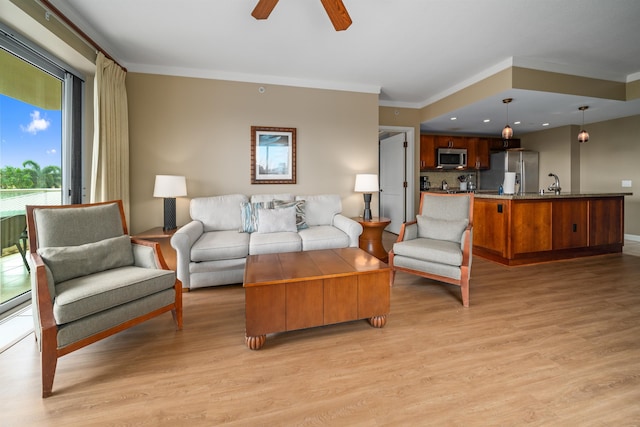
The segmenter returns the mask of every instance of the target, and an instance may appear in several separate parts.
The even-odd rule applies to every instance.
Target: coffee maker
[[[420,176],[420,191],[427,191],[430,189],[430,185],[429,178],[428,176]]]

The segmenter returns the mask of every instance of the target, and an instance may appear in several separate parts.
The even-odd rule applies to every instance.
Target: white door
[[[407,188],[405,188],[407,163],[407,156],[405,144],[406,138],[406,134],[402,132],[380,141],[380,191],[379,195],[380,203],[380,216],[390,218],[391,222],[386,228],[386,230],[396,234],[400,233],[401,224],[406,221],[406,208]]]

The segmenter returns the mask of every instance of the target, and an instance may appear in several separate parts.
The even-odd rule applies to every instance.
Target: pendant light
[[[513,98],[506,98],[501,101],[507,105],[507,125],[503,128],[502,133],[502,139],[504,140],[508,140],[512,138],[513,136],[513,129],[509,126],[508,111],[508,104],[512,102]]]
[[[589,136],[588,132],[584,129],[584,111],[590,107],[587,106],[583,106],[579,107],[579,110],[582,111],[582,128],[578,135],[578,140],[580,143],[584,143],[589,141]]]

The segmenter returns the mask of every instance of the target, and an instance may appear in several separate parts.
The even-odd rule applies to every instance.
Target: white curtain
[[[126,71],[113,61],[107,58],[101,52],[97,54],[94,94],[94,133],[90,201],[96,202],[120,199],[123,201],[127,223],[129,224],[129,145],[127,97],[125,83]]]

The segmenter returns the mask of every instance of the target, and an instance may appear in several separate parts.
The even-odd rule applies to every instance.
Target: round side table
[[[370,220],[365,220],[361,217],[352,218],[363,226],[363,232],[359,239],[359,247],[387,264],[388,260],[388,253],[384,248],[382,242],[382,234],[386,226],[391,223],[391,219],[384,217],[374,217]]]

